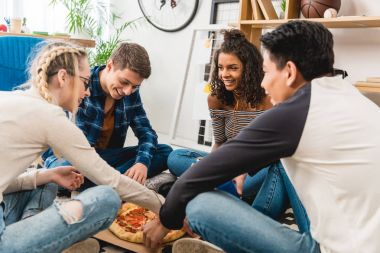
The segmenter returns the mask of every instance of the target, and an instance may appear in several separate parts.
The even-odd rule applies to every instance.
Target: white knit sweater
[[[163,201],[162,197],[131,179],[121,174],[102,160],[90,145],[82,132],[66,116],[61,107],[49,103],[42,98],[34,88],[26,91],[0,92],[0,170],[1,174],[0,181],[0,203],[4,193],[36,188],[36,170],[25,173],[25,169],[45,151],[51,147],[64,157],[80,172],[92,181],[99,185],[110,185],[117,191],[122,199],[145,207],[157,213]]]

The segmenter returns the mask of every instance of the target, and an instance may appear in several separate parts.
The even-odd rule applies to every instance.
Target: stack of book
[[[366,81],[358,81],[355,85],[360,91],[369,92],[375,92],[380,93],[380,77],[368,77]]]

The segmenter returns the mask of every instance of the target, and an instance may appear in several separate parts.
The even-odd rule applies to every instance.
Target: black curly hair
[[[275,62],[278,69],[283,69],[287,61],[292,61],[296,66],[306,81],[310,81],[313,79],[333,72],[334,57],[333,46],[333,37],[330,31],[321,24],[316,22],[301,20],[296,20],[294,21],[290,21],[280,26],[276,29],[263,35],[261,39],[264,49],[268,50],[271,60]]]
[[[265,97],[265,90],[260,86],[264,75],[262,67],[263,61],[262,55],[256,47],[246,39],[243,33],[236,29],[232,30],[222,30],[222,34],[224,35],[224,41],[219,49],[214,53],[214,66],[211,79],[211,94],[216,96],[223,104],[230,106],[235,106],[236,103],[233,92],[226,90],[225,86],[222,80],[220,80],[218,72],[218,60],[220,53],[232,54],[236,55],[243,64],[243,68],[241,82],[238,86],[236,93],[240,95],[239,100],[252,107],[255,107],[261,103]]]

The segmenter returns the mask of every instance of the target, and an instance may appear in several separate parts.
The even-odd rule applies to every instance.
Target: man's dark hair
[[[294,21],[290,21],[280,26],[273,31],[265,34],[261,37],[261,41],[265,49],[268,50],[271,60],[275,62],[278,69],[282,69],[288,61],[292,61],[296,66],[306,81],[310,81],[314,78],[328,74],[333,72],[334,57],[333,46],[333,37],[330,31],[321,24],[320,23],[301,20]]]
[[[145,79],[149,77],[151,73],[151,67],[149,57],[147,51],[141,46],[135,43],[128,43],[124,42],[119,45],[117,49],[115,49],[110,58],[113,62],[116,68],[123,70],[127,68],[139,74],[143,78]]]
[[[213,62],[214,60],[214,68],[212,72],[211,83],[211,93],[214,95],[226,105],[232,105],[236,102],[234,97],[233,92],[227,90],[222,80],[219,78],[218,63],[220,53],[233,54],[237,56],[242,63],[243,67],[241,82],[237,88],[236,93],[240,94],[242,100],[253,107],[255,107],[261,103],[265,97],[265,90],[260,86],[264,75],[262,67],[263,61],[262,55],[256,47],[246,39],[244,34],[238,30],[234,29],[232,30],[222,30],[222,34],[224,35],[224,41],[219,49],[215,52]]]

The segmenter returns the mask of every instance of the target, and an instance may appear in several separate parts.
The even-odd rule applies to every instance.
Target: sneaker
[[[87,239],[74,244],[68,248],[61,252],[62,253],[99,253],[100,249],[100,245],[98,241],[96,239],[92,238],[89,238]]]
[[[224,251],[218,247],[208,242],[199,239],[193,238],[185,238],[177,240],[173,245],[172,250],[173,253],[223,253]]]
[[[145,185],[148,188],[155,191],[156,192],[161,194],[160,191],[160,190],[164,190],[168,192],[167,188],[170,186],[169,189],[171,188],[171,185],[173,185],[177,178],[173,175],[171,173],[167,173],[163,172],[153,177],[146,180]]]

